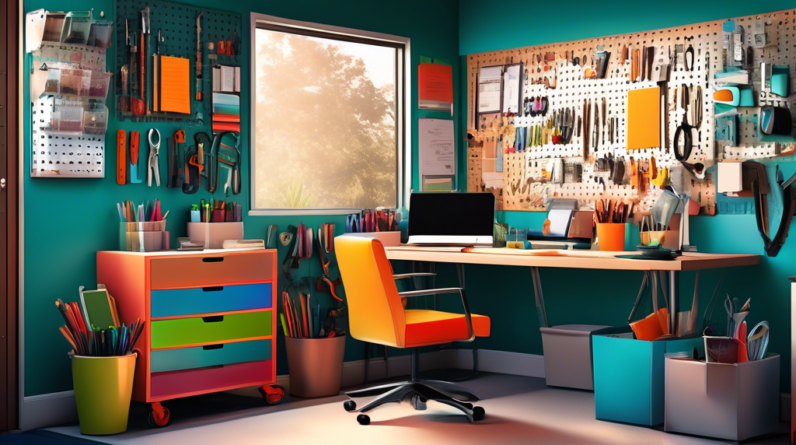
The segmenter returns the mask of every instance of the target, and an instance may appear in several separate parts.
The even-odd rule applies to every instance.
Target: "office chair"
[[[418,347],[448,343],[456,341],[472,341],[477,337],[489,336],[490,321],[488,317],[470,313],[464,288],[447,288],[398,292],[395,280],[432,275],[428,273],[416,273],[395,275],[380,240],[359,236],[345,235],[335,238],[337,258],[346,293],[349,315],[349,328],[351,336],[362,341],[399,348],[411,348],[411,381],[387,384],[345,393],[351,398],[380,396],[358,409],[355,400],[345,401],[344,407],[346,411],[364,413],[386,403],[408,401],[418,410],[424,410],[429,399],[452,406],[463,412],[470,422],[482,420],[485,415],[484,409],[472,404],[480,399],[459,385],[442,381],[418,379]],[[429,310],[404,309],[403,298],[446,294],[459,294],[465,314],[459,314]],[[360,413],[356,420],[362,425],[370,424],[370,417]]]

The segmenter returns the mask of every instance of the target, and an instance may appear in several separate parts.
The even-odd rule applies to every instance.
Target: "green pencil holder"
[[[121,433],[127,430],[128,419],[137,354],[133,353],[125,356],[92,357],[84,356],[72,356],[72,363],[73,382],[81,433],[87,435],[108,435]]]

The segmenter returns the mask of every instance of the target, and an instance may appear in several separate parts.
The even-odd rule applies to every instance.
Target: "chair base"
[[[350,398],[370,397],[379,396],[357,410],[355,401],[351,400],[345,402],[344,406],[346,410],[364,413],[384,404],[389,403],[399,403],[403,401],[409,401],[416,410],[426,410],[426,401],[433,400],[456,408],[466,415],[470,423],[484,419],[485,412],[483,408],[474,406],[471,402],[478,402],[479,398],[459,385],[447,382],[431,380],[424,381],[409,381],[383,385],[345,393]],[[367,416],[360,414],[357,419],[360,424],[367,425],[370,421]]]

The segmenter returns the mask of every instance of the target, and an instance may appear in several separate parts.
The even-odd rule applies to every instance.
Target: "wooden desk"
[[[458,249],[445,247],[424,247],[399,246],[385,248],[388,259],[418,262],[445,263],[456,264],[461,286],[464,286],[463,264],[495,265],[528,267],[532,268],[532,274],[536,304],[541,326],[548,326],[538,268],[554,268],[669,272],[670,332],[676,332],[679,308],[679,274],[683,271],[695,271],[720,268],[758,265],[760,261],[759,255],[736,254],[686,253],[677,259],[669,261],[621,259],[615,256],[632,254],[635,252],[560,251],[558,256],[548,256],[525,251],[515,254],[465,253]]]

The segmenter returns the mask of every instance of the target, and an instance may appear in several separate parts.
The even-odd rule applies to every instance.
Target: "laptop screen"
[[[492,236],[495,210],[495,196],[490,193],[448,193],[412,193],[410,200],[410,214],[408,228],[408,236]]]

